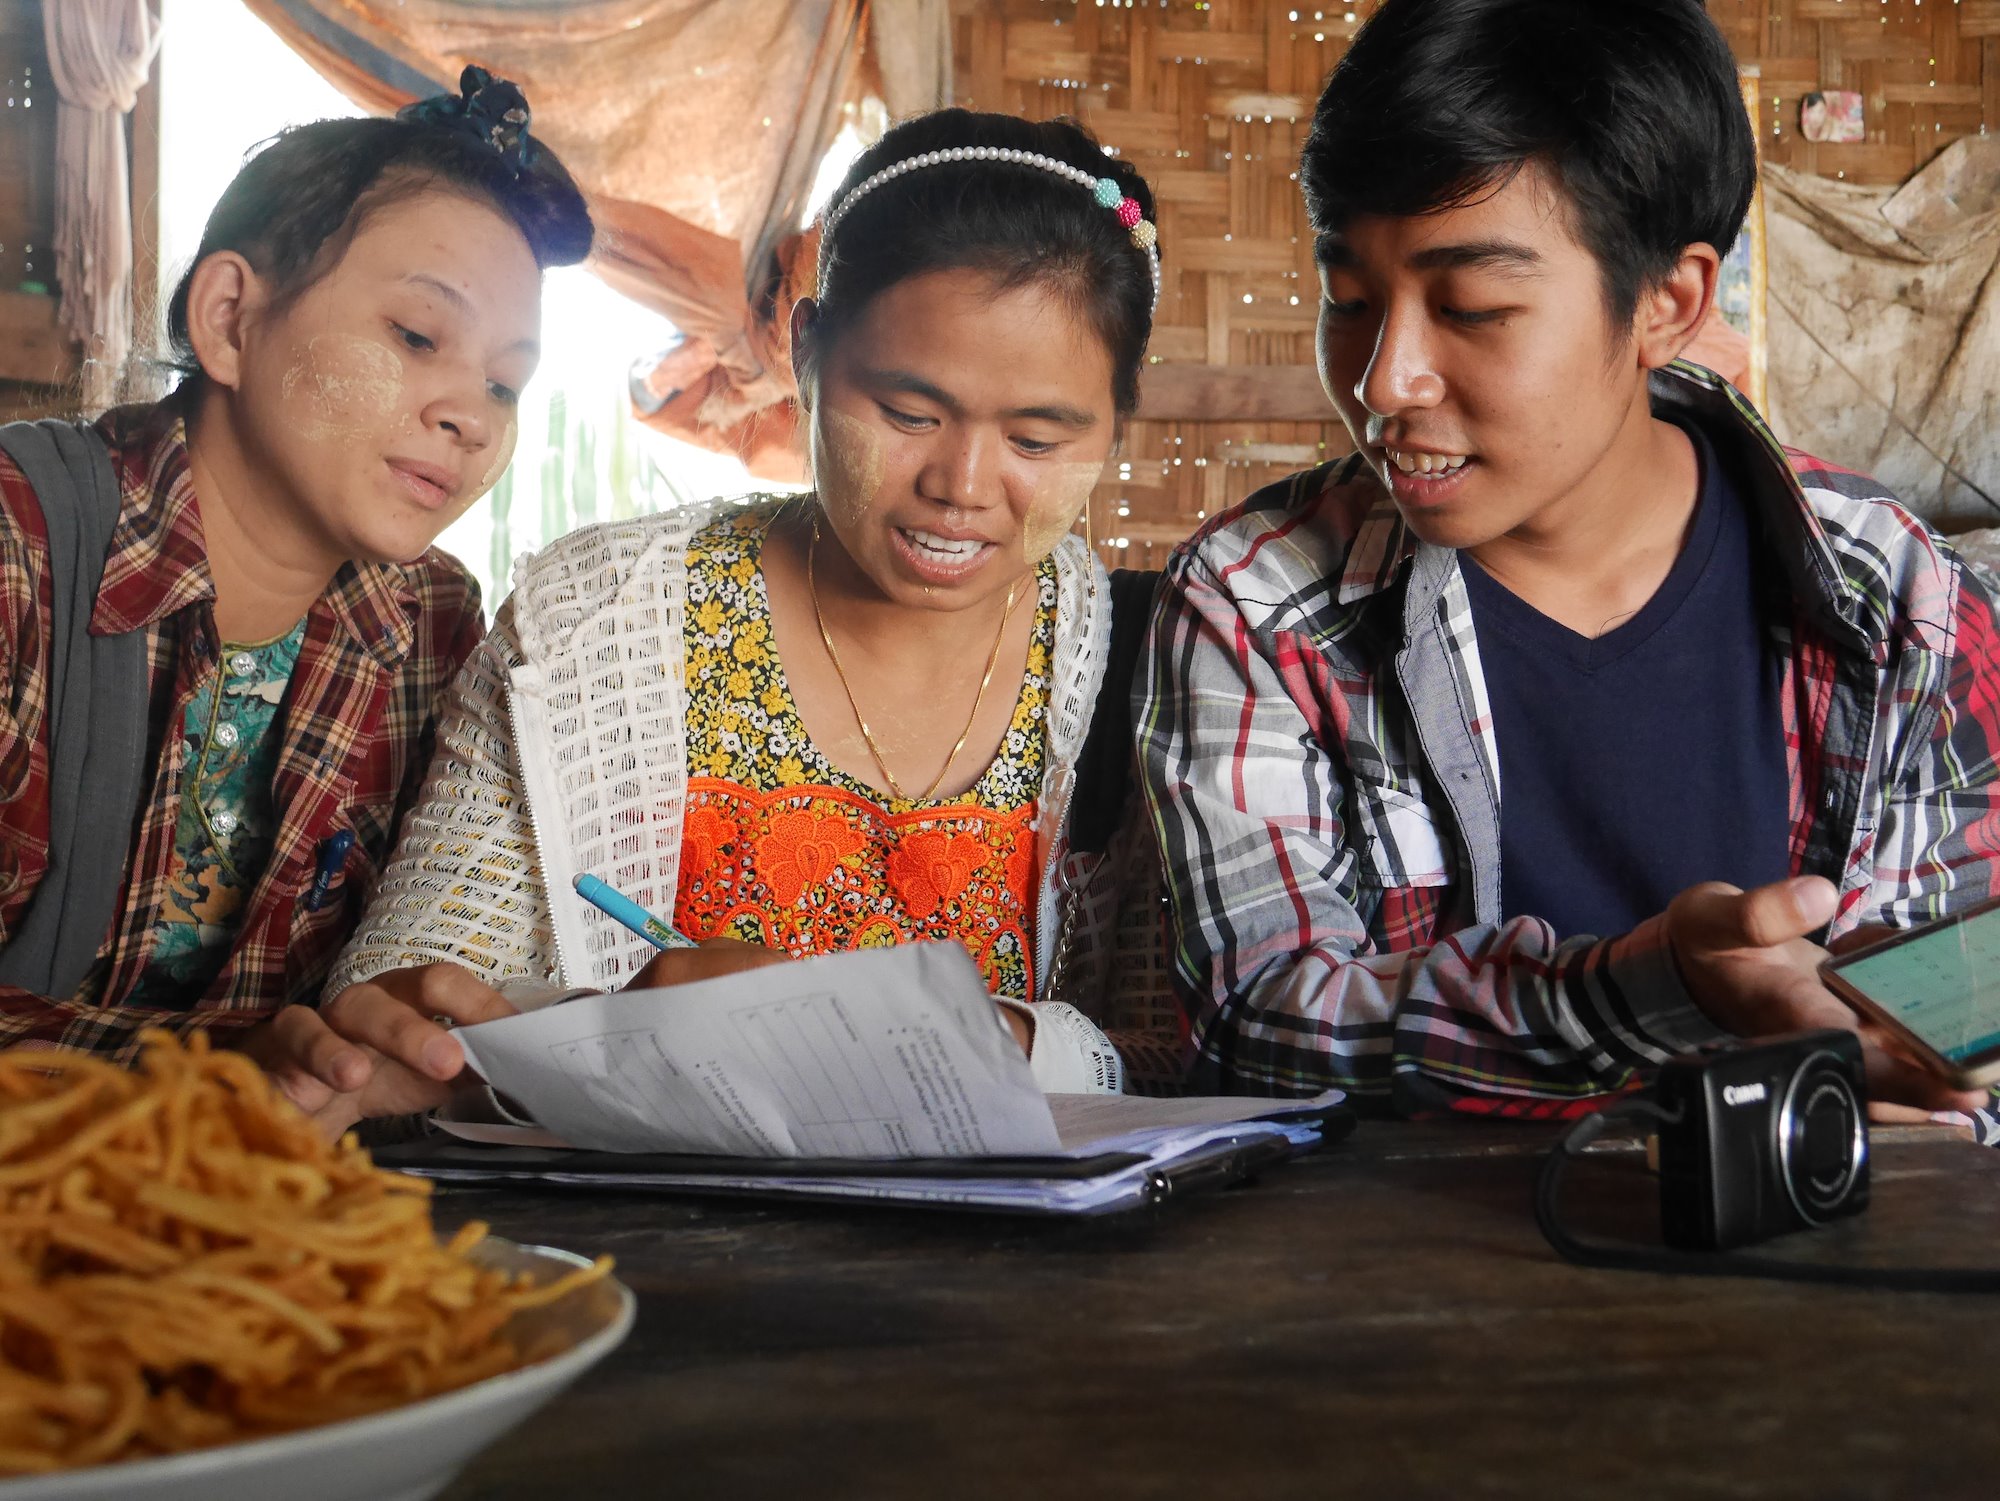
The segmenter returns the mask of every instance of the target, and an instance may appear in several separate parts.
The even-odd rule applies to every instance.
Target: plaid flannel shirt
[[[224,1032],[253,1025],[287,1002],[313,1002],[386,857],[402,812],[414,798],[429,758],[436,702],[482,634],[477,585],[454,559],[433,549],[412,565],[345,566],[313,608],[278,730],[283,739],[273,790],[281,822],[267,868],[249,896],[231,956],[208,990],[178,1011],[121,1005],[147,964],[153,929],[172,869],[183,767],[182,713],[220,671],[211,579],[177,403],[110,412],[97,426],[109,444],[123,499],[91,625],[92,634],[144,630],[149,662],[148,742],[155,768],[143,793],[119,911],[77,996],[50,999],[0,986],[0,1045],[24,1041],[123,1054],[144,1026]],[[0,659],[7,680],[0,704],[0,944],[13,933],[46,870],[49,846],[47,680],[52,607],[42,509],[16,466],[0,454]],[[344,829],[355,836],[344,865],[317,911],[304,905],[324,840]]]
[[[1175,976],[1191,1018],[1190,1069],[1198,1088],[1292,1095],[1334,1084],[1408,1114],[1449,1108],[1507,1114],[1570,1113],[1592,1097],[1630,1087],[1667,1056],[1722,1036],[1693,1003],[1664,944],[1636,935],[1564,936],[1533,916],[1501,914],[1499,764],[1473,623],[1455,552],[1418,542],[1369,467],[1353,457],[1274,484],[1204,527],[1170,561],[1138,695],[1136,737],[1170,889]],[[1871,480],[1781,448],[1739,395],[1708,371],[1680,364],[1653,379],[1654,410],[1699,424],[1748,476],[1768,566],[1783,579],[1791,602],[1770,643],[1782,662],[1793,872],[1825,875],[1840,889],[1831,938],[1872,922],[1907,927],[2000,893],[2000,806],[1994,772],[2000,733],[2000,672],[1992,598],[1959,557]]]

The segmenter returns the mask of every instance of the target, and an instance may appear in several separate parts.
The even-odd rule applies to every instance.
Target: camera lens
[[[1838,1211],[1854,1186],[1866,1154],[1865,1115],[1846,1066],[1834,1055],[1824,1051],[1811,1054],[1796,1071],[1784,1096],[1777,1125],[1780,1175],[1795,1209],[1808,1224],[1818,1224]]]

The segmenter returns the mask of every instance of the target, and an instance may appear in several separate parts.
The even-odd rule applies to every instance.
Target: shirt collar
[[[359,564],[351,561],[340,569],[323,600],[352,641],[384,668],[395,669],[409,652],[415,642],[415,620],[420,601],[407,567],[394,564]]]
[[[1349,604],[1387,589],[1420,544],[1404,523],[1389,491],[1363,457],[1358,453],[1333,471],[1333,485],[1354,485],[1372,497],[1348,553],[1336,597],[1341,604]]]
[[[1774,546],[1793,595],[1834,641],[1868,656],[1887,639],[1888,616],[1870,608],[1864,588],[1851,578],[1803,486],[1793,454],[1781,444],[1747,398],[1714,371],[1679,360],[1652,377],[1652,407],[1658,416],[1674,415],[1701,428],[1742,485],[1768,543]]]
[[[121,494],[120,515],[113,532],[98,600],[90,622],[92,634],[113,635],[141,629],[191,605],[215,598],[199,513],[194,497],[183,422],[176,402],[168,401],[155,406],[113,409],[96,426],[108,448]]]
[[[1650,396],[1655,416],[1675,416],[1701,427],[1724,455],[1735,460],[1753,506],[1778,551],[1795,594],[1835,639],[1866,653],[1875,645],[1870,613],[1840,566],[1838,554],[1811,506],[1789,456],[1748,400],[1716,373],[1679,360],[1650,377]],[[1456,571],[1456,552],[1420,541],[1406,526],[1388,490],[1360,455],[1332,469],[1327,486],[1361,485],[1373,495],[1349,549],[1336,598],[1350,604],[1388,589],[1411,563],[1404,619],[1409,624],[1425,619]]]
[[[119,634],[147,627],[192,605],[214,602],[215,592],[188,455],[185,424],[179,402],[171,398],[154,406],[115,409],[97,425],[108,446],[121,492],[121,512],[108,553],[103,583],[90,625],[93,635]],[[413,647],[420,596],[405,565],[349,563],[343,566],[320,601],[354,644],[387,669],[397,667]]]

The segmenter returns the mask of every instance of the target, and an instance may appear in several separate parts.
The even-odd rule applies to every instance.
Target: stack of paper
[[[472,1065],[493,1089],[498,1118],[441,1117],[445,1130],[479,1147],[437,1143],[381,1156],[399,1166],[445,1178],[529,1177],[561,1183],[897,1201],[1073,1213],[1103,1212],[1234,1176],[1317,1145],[1347,1119],[1338,1091],[1308,1101],[1043,1095],[967,953],[955,944],[929,944],[829,956],[670,989],[591,997],[459,1031]]]

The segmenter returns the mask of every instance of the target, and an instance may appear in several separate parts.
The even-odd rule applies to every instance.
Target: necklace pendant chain
[[[808,549],[807,570],[809,593],[821,642],[836,672],[865,744],[893,796],[900,801],[931,801],[967,743],[997,665],[997,661],[1019,589],[1019,579],[1009,588],[1002,617],[975,700],[965,725],[932,784],[914,799],[906,793],[889,767],[885,757],[862,714],[825,621],[816,588],[815,561],[820,525],[815,515]]]

